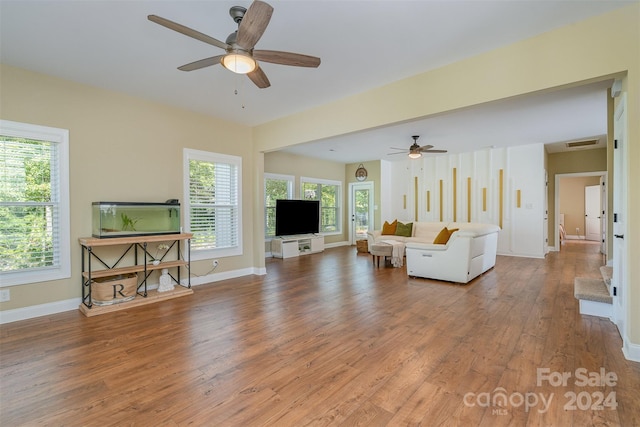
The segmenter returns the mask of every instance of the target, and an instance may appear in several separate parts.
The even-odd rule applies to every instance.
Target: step
[[[608,304],[612,304],[613,300],[603,279],[586,278],[578,277],[574,281],[574,295],[576,299],[598,302]]]
[[[602,317],[611,319],[613,315],[613,309],[612,298],[606,285],[604,280],[591,278],[581,278],[579,277],[574,279],[574,295],[579,301],[579,310],[580,314]]]
[[[610,289],[613,272],[613,268],[609,266],[600,266],[600,271],[607,287]]]

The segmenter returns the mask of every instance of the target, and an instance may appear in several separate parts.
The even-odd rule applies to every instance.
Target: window
[[[320,201],[321,209],[320,215],[321,217],[320,232],[327,234],[336,234],[341,232],[341,191],[342,186],[341,182],[337,181],[320,180],[302,177],[301,180],[301,187],[302,197],[305,199]]]
[[[293,183],[294,177],[287,175],[280,175],[265,173],[264,177],[265,193],[265,237],[273,237],[275,234],[275,220],[276,200],[281,199],[293,199]]]
[[[185,211],[185,228],[194,235],[191,241],[192,259],[203,259],[215,257],[241,255],[242,251],[241,218],[241,193],[242,159],[237,156],[225,155],[189,149],[184,149],[184,163],[185,179],[184,198],[186,202]]]
[[[7,286],[70,278],[70,252],[68,130],[0,120],[0,278],[3,286]]]

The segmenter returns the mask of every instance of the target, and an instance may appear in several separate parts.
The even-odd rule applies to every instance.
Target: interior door
[[[544,198],[544,214],[543,229],[544,251],[545,256],[549,251],[549,235],[548,200],[548,172],[545,168],[545,175]]]
[[[601,237],[601,194],[599,185],[585,186],[585,240],[600,241]]]
[[[358,240],[367,239],[367,231],[373,230],[374,207],[373,188],[373,182],[368,182],[364,183],[350,183],[350,198],[349,207],[351,220],[350,233],[350,241],[352,245]]]
[[[613,244],[613,271],[612,284],[614,321],[617,325],[621,336],[625,338],[626,311],[627,305],[627,282],[628,278],[627,271],[627,244],[625,239],[627,223],[627,212],[626,187],[627,169],[626,126],[627,122],[626,105],[626,95],[623,93],[614,115],[614,157],[613,208],[613,231],[614,235]]]

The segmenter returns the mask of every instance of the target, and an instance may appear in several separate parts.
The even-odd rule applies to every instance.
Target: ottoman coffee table
[[[386,243],[374,243],[369,247],[369,251],[373,257],[372,259],[373,265],[379,267],[380,256],[383,258],[383,265],[386,265],[386,257],[392,257],[393,245]]]

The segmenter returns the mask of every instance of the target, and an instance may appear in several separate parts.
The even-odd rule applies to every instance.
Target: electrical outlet
[[[579,234],[579,229],[577,226],[576,230],[576,234],[580,235]]]
[[[0,291],[0,302],[6,302],[10,301],[10,290],[8,289],[3,289],[1,290]]]
[[[213,260],[212,264],[215,269],[219,264],[219,261],[216,259],[214,260]]]

